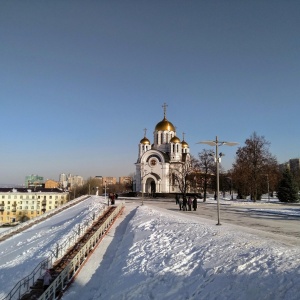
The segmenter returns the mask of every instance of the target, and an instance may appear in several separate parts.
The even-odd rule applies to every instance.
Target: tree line
[[[254,201],[261,200],[262,194],[276,195],[281,202],[299,202],[299,196],[300,178],[298,170],[292,172],[287,168],[281,170],[276,158],[270,151],[270,142],[266,140],[264,136],[259,136],[255,131],[250,137],[246,139],[245,144],[237,149],[236,153],[236,157],[231,170],[225,172],[221,167],[219,176],[220,192],[230,192],[231,196],[235,190],[238,199],[244,199],[247,197]],[[216,164],[215,160],[216,155],[213,150],[203,149],[198,155],[198,157],[192,157],[190,162],[187,163],[183,168],[179,168],[172,173],[172,180],[178,187],[184,196],[188,191],[194,193],[201,193],[201,197],[206,201],[207,193],[212,192],[216,193]]]

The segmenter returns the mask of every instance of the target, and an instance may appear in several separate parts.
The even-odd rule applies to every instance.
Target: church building
[[[180,192],[176,183],[171,174],[176,170],[180,169],[185,164],[190,162],[190,151],[188,143],[185,142],[183,134],[182,142],[177,136],[175,127],[166,117],[166,104],[164,104],[164,118],[155,127],[153,134],[153,143],[151,144],[149,139],[146,136],[146,128],[144,136],[140,141],[138,151],[138,158],[136,164],[135,184],[136,192],[142,192],[151,195],[162,193],[176,193]]]

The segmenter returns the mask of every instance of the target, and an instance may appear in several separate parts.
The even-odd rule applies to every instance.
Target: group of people
[[[185,211],[191,211],[193,207],[194,212],[195,211],[197,210],[197,198],[195,194],[192,198],[192,196],[187,196],[189,197],[183,196],[176,194],[175,198],[176,200],[176,204],[180,205],[179,206],[179,209]]]

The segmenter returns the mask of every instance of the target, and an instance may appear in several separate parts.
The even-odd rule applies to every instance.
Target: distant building
[[[68,177],[68,186],[71,188],[75,186],[82,186],[84,184],[84,180],[82,176],[74,175],[69,174]]]
[[[289,161],[279,165],[279,169],[282,171],[284,171],[286,169],[290,170],[291,173],[295,176],[300,174],[300,158],[292,158],[294,159],[290,159]]]
[[[81,186],[84,184],[84,180],[82,176],[74,175],[70,174],[66,175],[65,173],[61,173],[59,176],[59,186],[64,189],[71,188],[75,186]]]
[[[290,166],[289,162],[287,162],[285,163],[279,164],[279,169],[282,173],[283,172],[287,169],[290,170]]]
[[[44,185],[44,179],[43,177],[38,175],[33,175],[33,174],[25,177],[25,186],[26,188],[30,188],[43,187]]]
[[[289,162],[290,170],[292,174],[297,175],[300,173],[300,159],[298,158],[293,158],[295,159],[290,159]]]
[[[55,181],[50,179],[49,181],[49,179],[45,181],[45,188],[48,189],[59,188],[59,182]]]
[[[117,183],[117,181],[116,177],[102,177],[102,184],[105,185],[105,184],[108,185],[113,185]]]
[[[69,193],[68,192],[64,192],[58,189],[53,189],[50,191],[46,189],[42,188],[35,188],[35,190],[24,188],[0,188],[0,224],[7,223],[11,223],[21,221],[25,221],[32,218],[39,216],[46,212],[59,207],[67,202]]]
[[[132,183],[132,177],[126,176],[122,176],[124,177],[119,177],[119,183],[125,185],[131,185]]]
[[[59,175],[59,183],[61,188],[66,189],[67,189],[68,185],[68,182],[67,175],[63,173]]]

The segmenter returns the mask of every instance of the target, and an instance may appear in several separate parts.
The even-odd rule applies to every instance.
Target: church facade
[[[160,193],[176,193],[180,192],[178,186],[172,177],[172,173],[177,170],[190,161],[190,152],[189,145],[184,140],[184,135],[182,142],[177,136],[175,127],[166,117],[166,104],[164,104],[164,118],[155,127],[153,134],[153,143],[151,144],[149,139],[146,136],[146,131],[138,146],[138,158],[136,163],[135,186],[135,191],[152,195]]]

